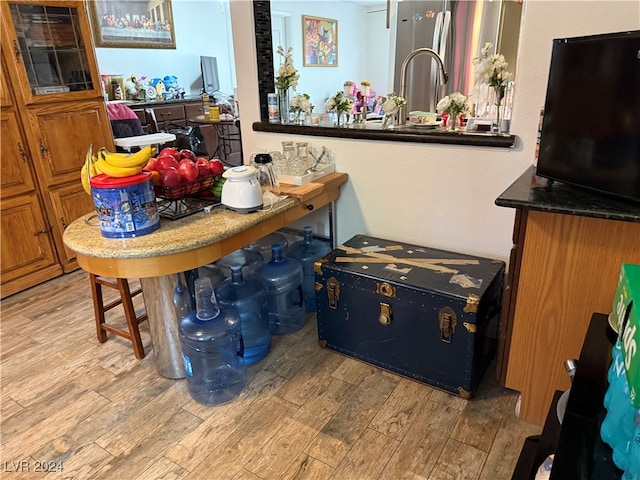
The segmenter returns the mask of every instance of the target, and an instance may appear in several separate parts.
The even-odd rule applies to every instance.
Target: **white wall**
[[[149,78],[163,78],[167,75],[175,75],[187,94],[199,95],[202,85],[200,66],[200,55],[217,57],[221,92],[230,95],[234,93],[235,81],[235,72],[234,53],[230,28],[229,9],[228,0],[172,0],[176,49],[95,48],[100,74],[122,74],[126,76],[133,74],[138,78],[145,76]]]
[[[317,146],[325,144],[337,154],[337,170],[349,173],[349,181],[343,188],[337,207],[337,241],[342,242],[358,233],[506,260],[512,246],[513,210],[495,206],[494,201],[533,161],[539,112],[543,105],[553,38],[619,31],[640,28],[640,1],[559,1],[525,0],[516,79],[516,94],[511,131],[518,136],[516,146],[512,149],[412,144],[284,135],[252,131],[251,124],[260,120],[257,88],[252,6],[246,0],[231,0],[231,15],[241,111],[244,151],[246,156],[259,149],[279,149],[281,140],[306,140]],[[597,108],[597,99],[587,99]]]

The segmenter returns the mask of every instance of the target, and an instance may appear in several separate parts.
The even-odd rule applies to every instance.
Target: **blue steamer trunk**
[[[472,396],[497,350],[499,325],[504,280],[505,262],[361,235],[357,235],[315,263],[318,331],[320,345],[371,364],[468,399]]]

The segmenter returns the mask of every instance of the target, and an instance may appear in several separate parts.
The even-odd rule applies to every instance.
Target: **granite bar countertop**
[[[540,177],[536,175],[536,167],[532,165],[508,188],[495,200],[495,204],[499,206],[550,212],[631,222],[640,223],[640,203],[619,199],[585,189]]]
[[[213,208],[209,213],[202,211],[177,220],[160,219],[160,229],[142,236],[127,238],[106,238],[101,235],[96,212],[91,213],[77,219],[65,229],[63,239],[66,246],[76,252],[90,257],[124,259],[149,258],[190,251],[225,239],[265,220],[295,207],[300,202],[292,197],[274,203],[271,209],[245,214],[237,213],[221,206]]]

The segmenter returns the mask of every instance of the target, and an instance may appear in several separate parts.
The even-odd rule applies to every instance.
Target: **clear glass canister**
[[[258,171],[258,176],[261,187],[263,190],[272,190],[275,188],[279,187],[279,182],[276,173],[275,173],[271,155],[267,153],[263,153],[257,154],[253,157],[253,165]]]

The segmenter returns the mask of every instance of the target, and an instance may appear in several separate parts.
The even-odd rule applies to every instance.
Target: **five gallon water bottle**
[[[270,349],[271,339],[269,328],[269,315],[267,295],[262,283],[254,278],[244,278],[241,265],[231,265],[231,279],[225,281],[215,288],[216,297],[221,305],[235,309],[240,316],[242,336],[244,341],[244,359],[247,366],[255,363],[265,357]]]
[[[285,235],[277,231],[271,233],[244,247],[245,250],[252,251],[260,254],[265,262],[269,262],[271,259],[271,248],[273,244],[279,244],[282,246],[283,254],[287,255],[289,243]]]
[[[265,287],[267,292],[269,307],[269,324],[271,333],[276,335],[293,333],[298,330],[304,325],[305,317],[305,311],[302,291],[303,273],[302,265],[296,260],[284,256],[282,245],[275,243],[272,247],[272,258],[268,263],[264,263],[258,272],[258,277]]]
[[[263,262],[263,257],[257,252],[244,249],[238,249],[216,261],[215,264],[222,272],[225,278],[227,279],[231,278],[231,272],[230,267],[234,265],[238,265],[242,266],[243,274],[245,278],[255,275],[255,274]]]
[[[218,305],[210,279],[205,277],[195,280],[196,311],[179,320],[179,335],[183,351],[183,357],[189,391],[193,399],[199,403],[207,405],[213,405],[225,403],[239,394],[246,384],[246,368],[243,356],[243,343],[240,319],[237,313],[228,307]]]
[[[288,256],[296,259],[302,264],[304,276],[303,283],[303,292],[306,312],[315,312],[317,307],[316,304],[315,279],[314,265],[315,261],[327,255],[331,250],[328,243],[313,238],[313,234],[312,227],[306,225],[303,229],[304,235],[304,240],[295,243],[289,247]]]

